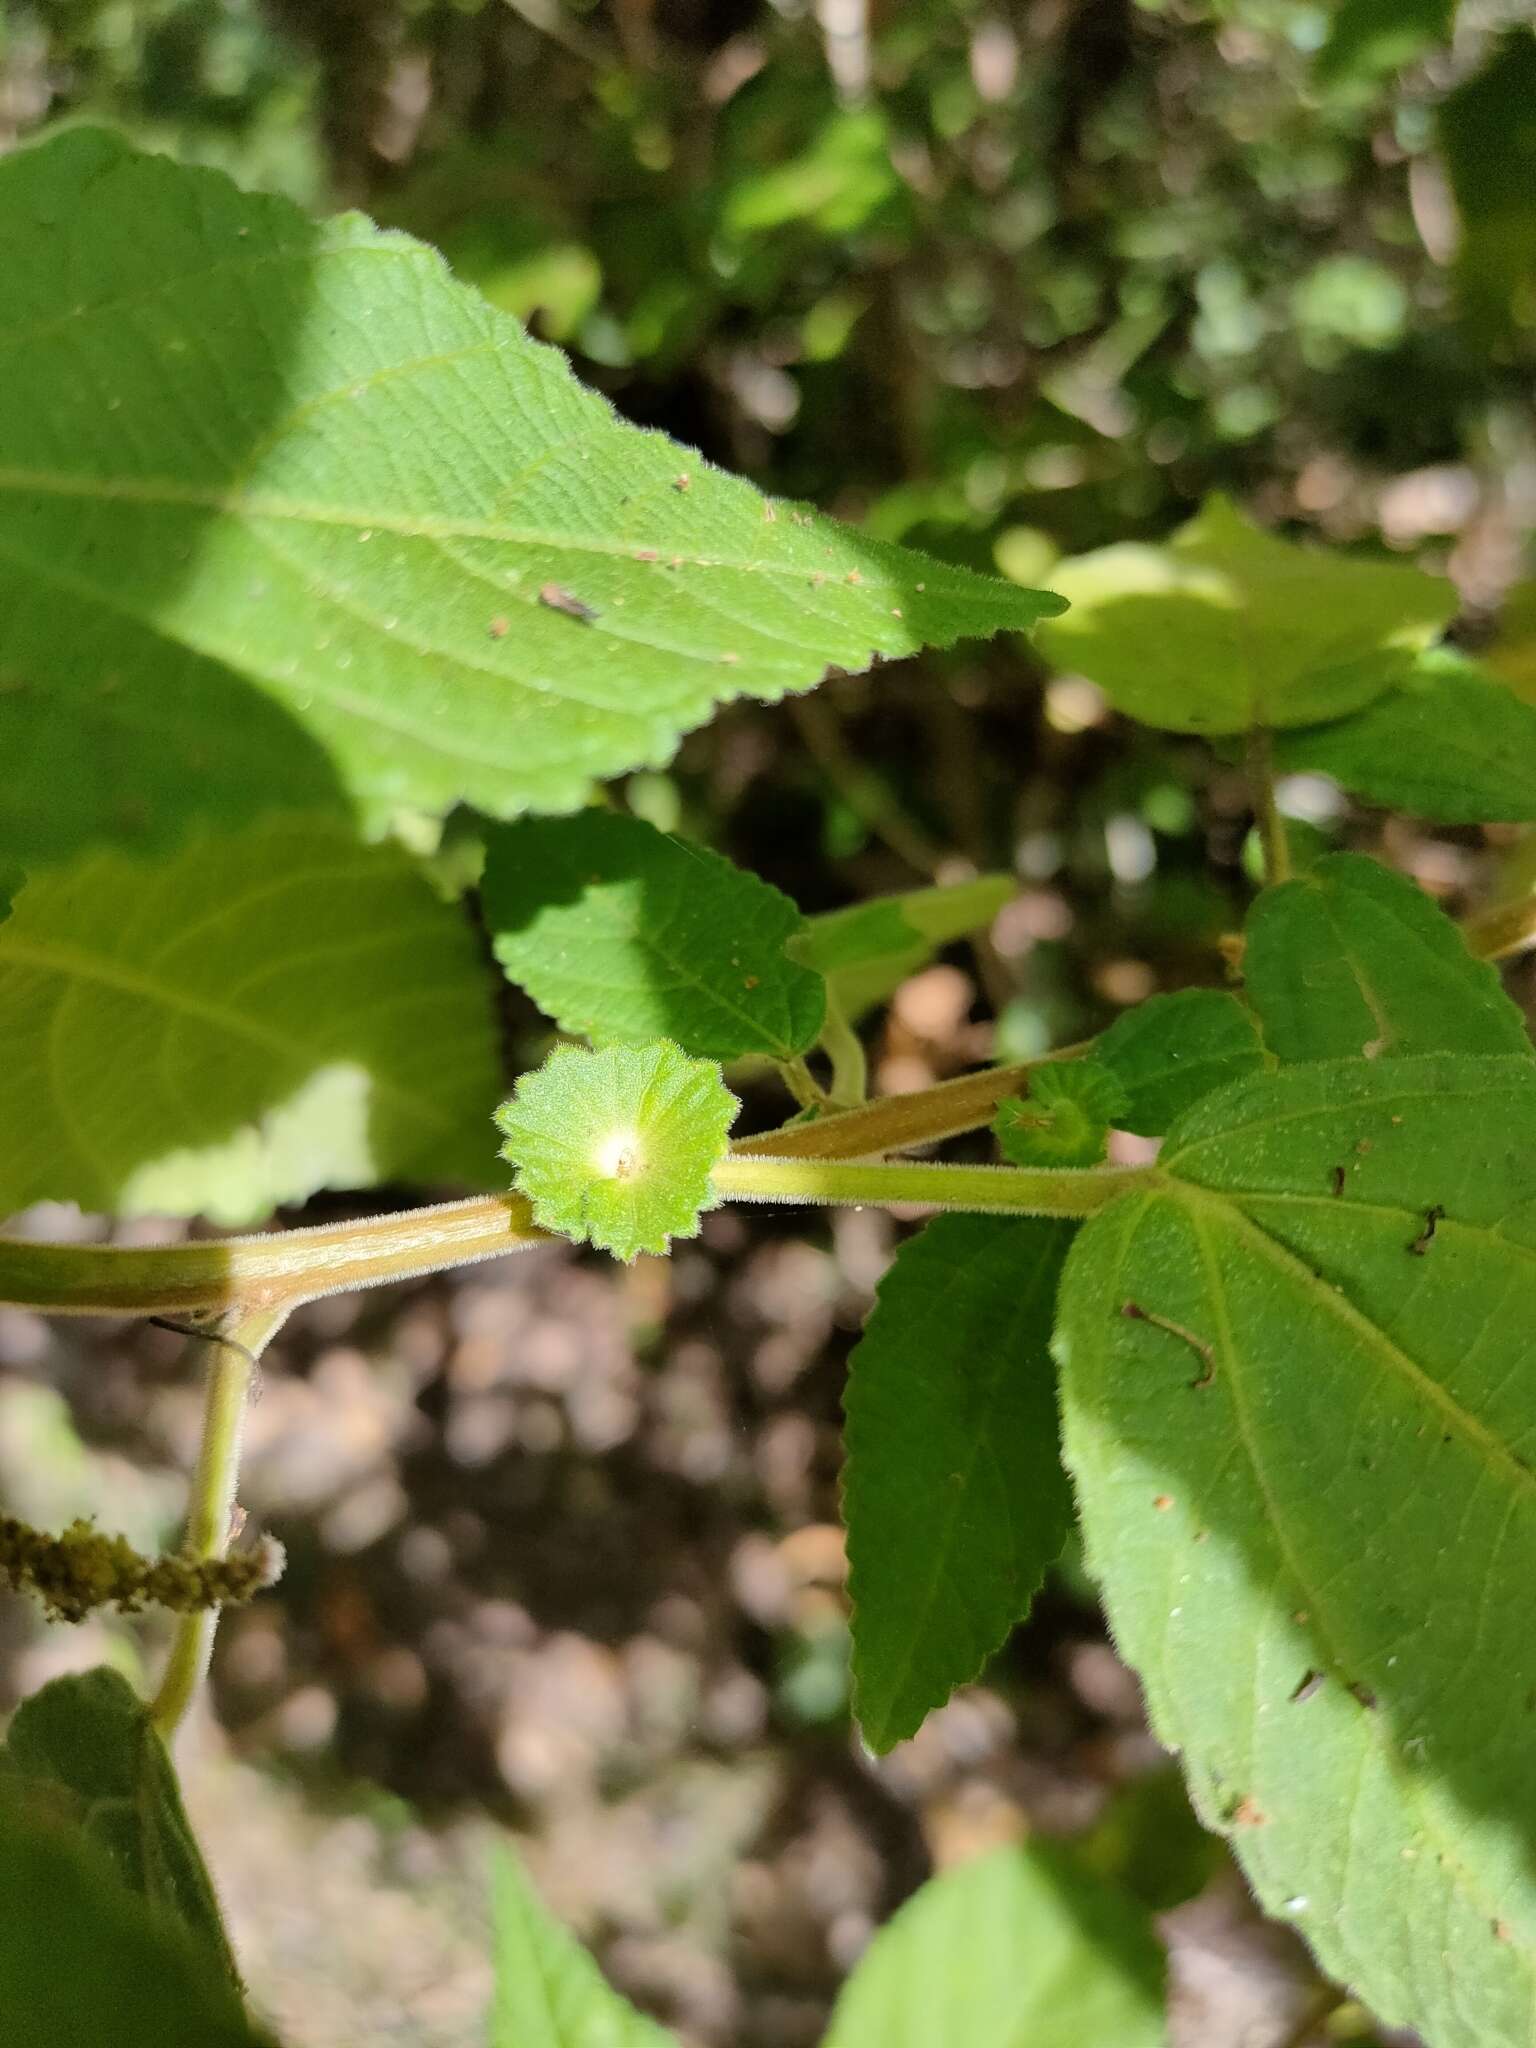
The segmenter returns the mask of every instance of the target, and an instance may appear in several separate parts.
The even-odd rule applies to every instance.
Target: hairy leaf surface
[[[54,858],[87,841],[164,839],[186,819],[324,802],[374,813],[407,804],[438,812],[463,799],[496,816],[577,806],[595,778],[660,760],[723,699],[808,690],[832,663],[849,670],[966,635],[1029,627],[1059,601],[910,554],[758,493],[659,435],[630,428],[514,321],[453,280],[433,250],[351,215],[318,227],[282,200],[243,194],[218,174],[143,155],[101,131],[71,130],[0,165],[0,759],[0,859]]]
[[[118,1213],[204,1213],[227,1222],[246,1221],[325,1186],[361,1186],[386,1178],[488,1181],[493,1160],[488,1120],[499,1092],[492,1018],[471,932],[459,908],[442,902],[399,848],[357,846],[340,826],[324,820],[283,819],[195,839],[176,856],[152,865],[114,852],[90,856],[28,882],[0,930],[0,1131],[0,1212],[51,1198]]]
[[[490,2038],[491,2048],[675,2048],[674,2037],[635,2009],[607,1983],[595,1961],[544,1907],[512,1854],[501,1849],[493,1863],[495,1992]]]
[[[1251,524],[1226,500],[1216,496],[1164,546],[1120,543],[1058,565],[1052,577],[1073,607],[1063,620],[1042,630],[1041,646],[1051,659],[1096,681],[1120,709],[1150,725],[1180,731],[1230,735],[1260,724],[1280,728],[1316,723],[1358,710],[1406,675],[1414,651],[1427,645],[1455,614],[1453,585],[1404,564],[1340,557],[1278,539]]]
[[[1504,991],[1495,968],[1472,957],[1456,927],[1413,882],[1363,855],[1326,856],[1303,878],[1260,893],[1248,917],[1244,980],[1267,1046],[1282,1061],[1323,1060],[1363,1054],[1372,1059],[1436,1051],[1531,1053],[1523,1016]]]
[[[1536,817],[1536,708],[1520,699],[1503,679],[1450,652],[1437,650],[1421,659],[1409,680],[1349,718],[1280,735],[1276,747],[1276,764],[1281,770],[1321,770],[1351,792],[1376,803],[1449,823],[1495,821],[1524,822]]]
[[[902,1246],[882,1282],[864,1333],[852,1356],[847,1391],[843,1500],[849,1550],[855,1706],[866,1740],[879,1751],[910,1735],[956,1685],[974,1678],[1027,1608],[1066,1539],[1072,1507],[1060,1456],[1050,1335],[1056,1292],[1073,1225],[1037,1220],[941,1214]]]
[[[1065,2048],[1160,2048],[1164,2035],[1162,1980],[1165,1961],[1146,1912],[1128,1895],[1094,1879],[1067,1853],[1045,1842],[1004,1848],[935,1877],[917,1892],[873,1941],[838,1999],[823,2048]]]
[[[491,834],[481,894],[496,953],[504,968],[564,1030],[596,1041],[670,1039],[691,1053],[722,1060],[749,1053],[785,1060],[815,1043],[825,1015],[825,984],[819,975],[785,956],[785,942],[803,923],[797,906],[779,891],[721,857],[631,817],[590,808],[567,818],[523,820]]]
[[[1267,1062],[1256,1018],[1244,1003],[1231,993],[1210,989],[1191,989],[1151,997],[1120,1015],[1095,1044],[1093,1057],[1117,1077],[1130,1100],[1116,1118],[1119,1127],[1144,1135],[1159,1136],[1192,1104],[1214,1089],[1262,1069]]]
[[[1157,1732],[1180,1752],[1204,1819],[1228,1834],[1258,1892],[1387,2023],[1412,2025],[1439,2048],[1524,2048],[1536,2023],[1536,1745],[1530,1736],[1536,1653],[1528,1612],[1536,1562],[1536,1071],[1525,1057],[1428,1056],[1298,1066],[1229,1087],[1199,1104],[1173,1129],[1145,1192],[1125,1196],[1086,1225],[1067,1265],[1059,1329],[1065,1432],[1092,1567],[1103,1583],[1116,1639],[1143,1676]]]

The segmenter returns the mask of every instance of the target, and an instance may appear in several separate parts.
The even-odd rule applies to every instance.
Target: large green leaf
[[[1250,911],[1244,957],[1245,984],[1268,1048],[1283,1061],[1325,1060],[1364,1054],[1372,1059],[1435,1051],[1531,1053],[1522,1014],[1504,992],[1495,968],[1472,957],[1455,925],[1408,879],[1363,856],[1339,853],[1320,860],[1306,877],[1263,892]]]
[[[486,919],[501,965],[564,1030],[598,1041],[669,1038],[691,1053],[724,1060],[749,1052],[785,1060],[813,1045],[824,1020],[826,995],[823,978],[785,956],[785,940],[802,926],[800,910],[782,893],[718,856],[631,817],[590,808],[567,818],[531,819],[498,828],[490,835],[482,892]]]
[[[876,1303],[849,1366],[843,1501],[849,1547],[855,1706],[866,1740],[879,1751],[910,1735],[955,1686],[973,1678],[1024,1614],[1067,1535],[1072,1507],[1061,1463],[1049,1340],[1057,1287],[1074,1226],[1039,1220],[950,1215],[937,1217],[903,1246],[880,1285]]]
[[[316,227],[283,201],[243,194],[217,174],[138,154],[110,135],[78,129],[0,161],[0,695],[0,859],[54,858],[90,840],[165,839],[191,815],[228,820],[284,804],[441,810],[464,799],[495,815],[579,805],[594,778],[669,757],[678,737],[728,697],[778,698],[844,670],[970,634],[1029,627],[1058,601],[905,552],[758,493],[660,436],[630,428],[552,352],[451,277],[433,251],[354,216]]]
[[[1259,725],[1281,728],[1311,724],[1357,711],[1406,675],[1414,652],[1426,646],[1453,617],[1458,602],[1452,584],[1406,565],[1332,555],[1278,539],[1247,522],[1225,499],[1215,497],[1163,547],[1123,543],[1059,564],[1052,577],[1073,607],[1064,619],[1043,629],[1040,644],[1051,659],[1096,681],[1120,709],[1153,726],[1179,731],[1229,735]]]
[[[876,1937],[838,1999],[823,2048],[1159,2048],[1163,2040],[1163,1954],[1144,1909],[1128,1895],[1093,1878],[1065,1851],[1044,1843],[1004,1848],[945,1873],[927,1883]]]
[[[493,1866],[495,1993],[490,2035],[491,2048],[675,2048],[674,2037],[636,2010],[608,1985],[591,1956],[545,1909],[515,1859],[504,1850],[497,1853]]]
[[[488,1181],[495,1171],[490,1116],[500,1090],[484,970],[462,911],[442,901],[397,847],[359,847],[337,823],[282,818],[195,839],[176,856],[151,865],[115,852],[93,855],[28,882],[0,930],[0,1212],[48,1197],[121,1213],[203,1213],[240,1222],[327,1185],[357,1186],[388,1178]]]
[[[74,1826],[105,1852],[123,1882],[184,1926],[232,1981],[237,1974],[208,1875],[184,1811],[177,1779],[147,1708],[120,1673],[103,1666],[88,1673],[57,1678],[24,1701],[13,1716],[0,1760],[0,1810],[13,1817],[17,1810]]]
[[[4,2039],[18,2048],[95,2048],[273,2048],[269,2038],[249,2022],[232,1981],[174,1920],[122,1883],[105,1854],[80,1833],[26,1813],[7,1812],[0,1834],[0,2011]]]
[[[1246,1005],[1231,993],[1210,989],[1190,989],[1150,998],[1119,1016],[1095,1044],[1094,1057],[1117,1077],[1130,1101],[1115,1119],[1121,1128],[1149,1136],[1161,1136],[1188,1107],[1214,1089],[1261,1069],[1267,1063],[1257,1021]]]
[[[1319,770],[1371,802],[1445,822],[1528,821],[1536,817],[1536,708],[1522,701],[1503,680],[1446,649],[1424,655],[1402,687],[1388,692],[1350,718],[1281,735],[1276,746],[1276,766],[1283,770]]]
[[[1144,1680],[1156,1731],[1180,1752],[1203,1818],[1228,1834],[1262,1901],[1310,1939],[1324,1965],[1388,2023],[1412,2025],[1438,2048],[1526,2048],[1536,2024],[1536,1745],[1531,1735],[1536,1663],[1529,1604],[1536,1577],[1536,1069],[1523,1057],[1428,1056],[1296,1066],[1208,1096],[1177,1125],[1146,1185],[1087,1223],[1068,1261],[1059,1326],[1065,1433],[1092,1568],[1102,1581],[1115,1637]]]

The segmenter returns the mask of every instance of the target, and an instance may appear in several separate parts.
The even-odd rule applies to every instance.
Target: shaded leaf
[[[25,1812],[8,1811],[0,1831],[0,1912],[6,1935],[0,1943],[0,2007],[7,2041],[31,2048],[82,2048],[82,2044],[110,2043],[112,2048],[273,2048],[269,2038],[248,2020],[231,1979],[177,1922],[122,1883],[105,1854],[81,1834]]]
[[[1037,1842],[1004,1848],[944,1873],[925,1884],[874,1939],[837,2001],[823,2048],[1023,2048],[1157,2048],[1164,2042],[1163,1954],[1145,1911],[1131,1898],[1092,1877],[1065,1850]]]
[[[1536,32],[1527,26],[1513,29],[1497,41],[1485,66],[1454,88],[1440,103],[1437,120],[1439,141],[1462,229],[1456,269],[1466,308],[1481,325],[1496,331],[1528,324],[1532,291],[1536,286],[1536,190],[1530,174],[1536,154]]]
[[[674,2037],[637,2011],[606,1982],[593,1958],[544,1908],[515,1858],[503,1848],[494,1856],[492,1902],[494,1934],[495,1990],[490,2037],[491,2048],[674,2048]]]
[[[1245,985],[1268,1047],[1281,1061],[1327,1060],[1351,1056],[1394,1057],[1432,1051],[1532,1053],[1521,1012],[1503,991],[1496,969],[1470,955],[1457,928],[1415,884],[1363,855],[1339,854],[1325,857],[1305,877],[1262,892],[1249,914],[1244,962]]]
[[[111,852],[30,879],[0,930],[0,1130],[0,1211],[51,1198],[130,1215],[154,1210],[243,1222],[327,1186],[360,1186],[387,1179],[488,1179],[484,1125],[499,1091],[492,1018],[473,935],[459,908],[441,901],[406,854],[392,846],[361,847],[329,820],[279,819],[195,841],[155,866]]]
[[[231,1980],[239,1981],[213,1890],[183,1806],[178,1781],[146,1706],[119,1672],[104,1667],[51,1681],[17,1707],[0,1758],[0,1806],[71,1824],[105,1852],[123,1884],[181,1923]]]
[[[1118,708],[1150,725],[1177,731],[1230,735],[1260,724],[1280,728],[1312,724],[1359,710],[1407,675],[1412,655],[1435,639],[1458,605],[1453,585],[1403,564],[1341,556],[1279,539],[1251,524],[1227,500],[1215,496],[1166,546],[1122,543],[1061,563],[1052,578],[1073,609],[1041,632],[1041,647],[1051,660],[1098,682]]]
[[[1069,1167],[1096,1164],[1104,1158],[1109,1129],[1130,1110],[1128,1094],[1114,1071],[1091,1058],[1043,1064],[1030,1075],[1028,1098],[1011,1097],[1002,1101],[992,1127],[1005,1157],[1012,1165]]]
[[[1447,649],[1424,655],[1407,681],[1350,718],[1277,736],[1275,762],[1282,772],[1321,771],[1366,800],[1442,822],[1524,822],[1536,818],[1536,708],[1521,701],[1503,681]]]
[[[880,1751],[911,1735],[957,1684],[973,1679],[1023,1615],[1066,1538],[1072,1508],[1060,1460],[1049,1339],[1057,1285],[1074,1226],[1040,1220],[941,1215],[903,1245],[881,1283],[865,1331],[849,1362],[843,1500],[849,1550],[855,1708],[865,1739]]]
[[[785,940],[802,926],[799,909],[782,893],[721,857],[628,816],[590,808],[567,818],[528,820],[498,828],[489,835],[482,898],[498,961],[564,1030],[596,1041],[670,1038],[688,1052],[723,1060],[749,1052],[785,1060],[814,1044],[826,1011],[822,977],[785,956]]]
[[[1536,1887],[1531,1868],[1536,1761],[1528,1733],[1536,1665],[1527,1609],[1536,1563],[1536,1364],[1528,1337],[1536,1302],[1536,1069],[1523,1057],[1428,1056],[1304,1065],[1232,1086],[1198,1104],[1173,1130],[1147,1183],[1086,1224],[1068,1262],[1058,1325],[1066,1439],[1088,1550],[1118,1643],[1142,1675],[1157,1733],[1181,1754],[1201,1816],[1228,1835],[1263,1904],[1307,1936],[1329,1974],[1352,1986],[1386,2024],[1411,2026],[1439,2048],[1512,2048],[1529,2040],[1536,2009]]]
[[[13,765],[0,788],[0,859],[58,858],[86,842],[168,840],[193,816],[231,822],[260,809],[323,805],[375,815],[405,805],[440,813],[462,799],[495,816],[580,805],[594,779],[669,757],[680,735],[737,695],[771,701],[879,657],[1035,623],[1057,600],[908,553],[759,494],[659,435],[630,428],[550,350],[450,276],[433,250],[353,216],[316,226],[282,200],[241,193],[219,174],[136,153],[118,138],[80,128],[0,161],[0,250],[7,284],[0,331],[0,756]]]
[[[1329,33],[1314,62],[1315,75],[1326,85],[1346,80],[1367,82],[1409,63],[1434,44],[1450,39],[1457,0],[1340,0],[1333,12]]]
[[[507,1138],[501,1153],[515,1168],[515,1186],[530,1202],[539,1226],[632,1260],[640,1251],[663,1253],[672,1237],[697,1235],[699,1212],[712,1204],[709,1175],[727,1149],[727,1134],[738,1107],[713,1063],[690,1058],[669,1042],[641,1047],[612,1047],[597,1051],[558,1045],[541,1067],[524,1075],[495,1118]]]
[[[988,874],[966,881],[875,899],[807,919],[801,932],[789,943],[792,956],[826,976],[832,998],[848,1021],[854,1022],[893,993],[902,982],[948,944],[986,927],[1018,890],[1012,875]]]
[[[1152,997],[1122,1014],[1094,1044],[1094,1058],[1116,1076],[1128,1097],[1128,1107],[1115,1118],[1119,1127],[1146,1136],[1162,1136],[1179,1115],[1210,1091],[1261,1069],[1267,1063],[1257,1021],[1242,1000],[1223,990],[1191,989]]]

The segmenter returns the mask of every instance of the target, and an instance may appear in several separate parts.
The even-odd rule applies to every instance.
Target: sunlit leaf
[[[1411,2026],[1437,2048],[1524,2048],[1536,2017],[1536,1885],[1531,1872],[1536,1756],[1528,1733],[1536,1669],[1527,1605],[1536,1570],[1536,1356],[1536,1071],[1525,1057],[1425,1056],[1296,1066],[1210,1095],[1177,1124],[1146,1184],[1086,1224],[1067,1264],[1059,1327],[1066,1442],[1089,1552],[1119,1645],[1143,1677],[1157,1733],[1179,1752],[1202,1817],[1228,1835],[1263,1904],[1307,1936],[1328,1973],[1353,1987],[1386,2024]]]
[[[792,955],[825,975],[832,997],[845,1017],[853,1022],[892,994],[904,980],[951,942],[985,928],[1018,890],[1012,875],[988,874],[965,881],[873,899],[807,919],[801,932],[789,943]]]
[[[1414,653],[1430,643],[1454,615],[1458,603],[1452,584],[1403,564],[1347,557],[1284,541],[1251,524],[1228,501],[1216,496],[1163,547],[1123,542],[1057,565],[1052,580],[1073,609],[1041,632],[1041,647],[1058,666],[1081,672],[1100,685],[1118,708],[1153,726],[1184,732],[1232,735],[1259,724],[1284,729],[1356,712],[1405,677]]]
[[[838,1999],[823,2048],[1065,2048],[1162,2048],[1164,1956],[1146,1912],[1132,1897],[1090,1876],[1066,1851],[1045,1842],[1004,1848],[944,1873],[927,1883],[875,1938]]]
[[[564,1030],[598,1041],[669,1038],[689,1052],[722,1060],[751,1052],[784,1060],[814,1044],[826,1011],[822,977],[785,956],[785,940],[802,926],[800,910],[779,891],[716,855],[631,817],[590,808],[567,818],[528,820],[495,829],[488,843],[482,898],[495,950],[504,968]]]
[[[849,1363],[843,1505],[848,1534],[856,1712],[867,1741],[879,1751],[910,1735],[956,1685],[974,1678],[1027,1608],[1066,1537],[1072,1509],[1059,1455],[1050,1333],[1057,1286],[1073,1226],[1039,1220],[949,1215],[937,1217],[902,1247],[880,1285],[866,1329]]]
[[[196,1214],[243,1222],[327,1186],[360,1186],[387,1179],[487,1181],[486,1121],[500,1092],[493,1025],[474,936],[460,908],[444,903],[398,847],[359,847],[335,822],[284,818],[198,838],[156,865],[108,852],[29,880],[0,929],[0,1131],[0,1212],[43,1199],[72,1199],[91,1210]]]
[[[495,1114],[506,1140],[501,1153],[516,1168],[515,1186],[530,1202],[538,1225],[631,1260],[641,1251],[664,1252],[671,1238],[697,1234],[699,1213],[711,1204],[709,1175],[726,1151],[727,1134],[738,1107],[713,1062],[690,1058],[668,1041],[641,1047],[614,1046],[598,1051],[558,1045],[541,1067],[521,1077],[514,1095]]]
[[[281,806],[441,812],[463,799],[496,816],[580,805],[595,779],[669,757],[679,737],[729,697],[775,699],[844,670],[970,634],[1029,627],[1058,601],[892,548],[788,503],[776,506],[666,438],[629,427],[550,350],[450,276],[433,250],[353,216],[316,226],[284,201],[242,193],[218,174],[143,155],[106,133],[76,128],[0,163],[0,759],[0,860],[55,858],[94,840],[167,842],[194,816],[227,822]]]

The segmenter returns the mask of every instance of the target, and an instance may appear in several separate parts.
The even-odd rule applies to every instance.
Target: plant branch
[[[1267,728],[1255,726],[1246,735],[1246,769],[1263,853],[1266,883],[1273,885],[1290,879],[1292,870],[1285,820],[1278,807],[1273,761],[1272,735]]]
[[[710,1177],[717,1195],[753,1202],[850,1205],[908,1203],[962,1211],[1082,1218],[1094,1214],[1119,1195],[1147,1182],[1148,1167],[1039,1169],[904,1162],[866,1164],[811,1161],[790,1157],[733,1155],[720,1163]]]
[[[1469,950],[1480,959],[1495,961],[1510,957],[1536,944],[1536,892],[1515,901],[1487,908],[1464,921],[1461,928]]]
[[[840,1108],[848,1108],[864,1104],[867,1094],[867,1062],[863,1044],[841,1008],[833,989],[829,985],[825,1019],[820,1041],[831,1062],[830,1100]]]
[[[223,1319],[191,1340],[207,1348],[204,1416],[198,1458],[191,1483],[183,1552],[199,1561],[222,1558],[232,1535],[245,1413],[261,1353],[287,1317],[288,1305],[282,1304]],[[180,1618],[164,1675],[151,1707],[151,1716],[163,1740],[170,1741],[207,1672],[218,1618],[217,1606],[185,1614]]]

